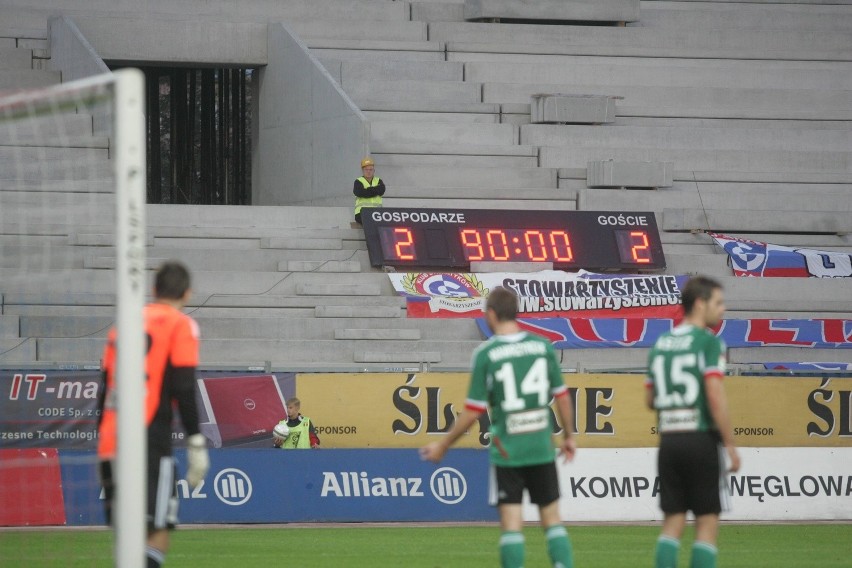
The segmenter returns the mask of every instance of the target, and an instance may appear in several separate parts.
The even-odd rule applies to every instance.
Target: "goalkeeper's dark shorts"
[[[173,456],[163,456],[153,455],[148,459],[147,506],[146,518],[148,532],[165,529],[169,530],[174,529],[177,522],[178,504],[176,489],[176,465]],[[104,497],[106,520],[109,525],[113,523],[112,513],[114,504],[116,483],[114,462],[110,461],[101,461],[101,480],[104,490]]]
[[[718,433],[712,432],[664,433],[661,437],[658,459],[658,470],[660,478],[660,505],[663,512],[669,514],[683,513],[690,510],[697,516],[708,514],[717,514],[728,509],[729,497],[721,466],[725,463],[722,453],[724,450],[719,441]]]

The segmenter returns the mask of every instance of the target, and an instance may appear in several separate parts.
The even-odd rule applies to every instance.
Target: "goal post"
[[[137,69],[127,69],[44,88],[0,94],[0,293],[4,298],[4,308],[19,309],[20,318],[56,320],[61,323],[33,325],[10,336],[10,326],[0,326],[0,372],[4,369],[66,368],[97,363],[103,350],[107,329],[113,322],[116,327],[116,388],[113,402],[117,412],[117,453],[114,465],[116,492],[113,514],[115,533],[113,561],[118,568],[143,568],[145,564],[147,468],[147,437],[144,417],[146,343],[143,320],[143,309],[149,282],[146,272],[146,139],[144,74]],[[86,449],[89,468],[97,468],[95,422],[89,419],[73,437],[48,436],[21,446],[0,444],[0,450],[27,447],[47,447],[56,451]],[[5,427],[24,430],[63,434],[61,420],[42,420],[38,426],[26,426],[37,401],[22,395],[6,408]],[[41,480],[27,480],[19,472],[39,469],[38,463],[4,462],[0,466],[32,487]],[[87,318],[99,318],[96,331],[68,332]],[[53,389],[41,389],[39,397],[51,396]],[[47,522],[23,520],[21,524],[52,524]],[[91,501],[89,507],[103,507],[102,503]],[[88,441],[79,442],[83,428]]]
[[[142,316],[146,290],[145,266],[146,144],[144,112],[145,98],[144,74],[135,68],[115,71],[114,155],[116,194],[116,326],[117,331],[116,392],[117,421],[116,494],[116,567],[121,568],[142,568],[145,556],[146,473],[147,438],[144,418],[146,345]]]

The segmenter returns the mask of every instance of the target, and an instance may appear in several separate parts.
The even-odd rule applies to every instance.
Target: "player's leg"
[[[152,455],[149,459],[148,466],[148,506],[147,513],[148,535],[146,552],[147,562],[147,568],[159,568],[163,565],[169,546],[169,531],[173,529],[177,521],[177,513],[178,503],[176,489],[176,467],[173,457]]]
[[[106,460],[100,462],[100,474],[101,482],[104,492],[104,510],[107,525],[112,525],[112,518],[113,520],[112,510],[115,497],[115,485],[114,483],[112,461]]]
[[[718,533],[719,519],[719,514],[708,514],[696,516],[696,538],[692,550],[691,561],[690,568],[716,568],[717,550],[716,545]]]
[[[498,505],[501,527],[500,550],[501,568],[522,568],[524,564],[525,548],[524,536],[522,532],[522,510],[523,480],[517,468],[491,466],[489,483],[490,489],[489,500],[492,505]]]
[[[687,479],[685,479],[682,465],[683,457],[683,447],[688,446],[688,441],[682,434],[669,434],[661,437],[660,447],[658,455],[658,470],[660,478],[660,505],[664,515],[663,527],[657,541],[655,551],[655,568],[676,568],[680,543],[686,521],[687,501]]]
[[[700,435],[698,440],[694,445],[694,454],[691,460],[693,465],[691,490],[689,497],[689,506],[696,516],[696,536],[691,555],[691,568],[715,568],[717,555],[716,545],[719,525],[719,515],[722,509],[723,491],[726,487],[721,475],[721,462],[718,441],[713,434]]]
[[[529,491],[531,503],[538,504],[541,522],[547,541],[547,550],[553,566],[557,568],[573,568],[573,552],[571,542],[567,532],[561,521],[559,510],[559,491],[558,476],[555,462],[525,468],[526,478],[526,485]]]

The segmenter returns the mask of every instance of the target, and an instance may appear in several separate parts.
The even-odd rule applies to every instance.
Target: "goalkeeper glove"
[[[206,439],[203,434],[199,433],[188,437],[187,442],[188,469],[186,479],[190,488],[195,488],[202,482],[208,471],[210,464],[208,451],[206,445]]]

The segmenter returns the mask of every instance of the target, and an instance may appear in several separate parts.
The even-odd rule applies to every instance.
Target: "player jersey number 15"
[[[695,353],[687,353],[671,356],[668,373],[666,367],[666,356],[662,354],[655,356],[651,364],[651,370],[655,386],[656,394],[654,402],[657,409],[662,409],[684,407],[690,407],[694,405],[700,393],[699,378],[687,369],[697,369],[697,357]],[[676,389],[679,385],[683,389]]]
[[[549,401],[549,392],[548,369],[546,358],[541,357],[536,359],[518,386],[516,379],[514,367],[510,362],[504,363],[494,374],[495,378],[502,383],[504,399],[501,403],[502,410],[510,412],[522,410],[527,407],[525,399],[517,393],[519,387],[521,395],[537,395],[537,406],[541,407],[547,405]]]

